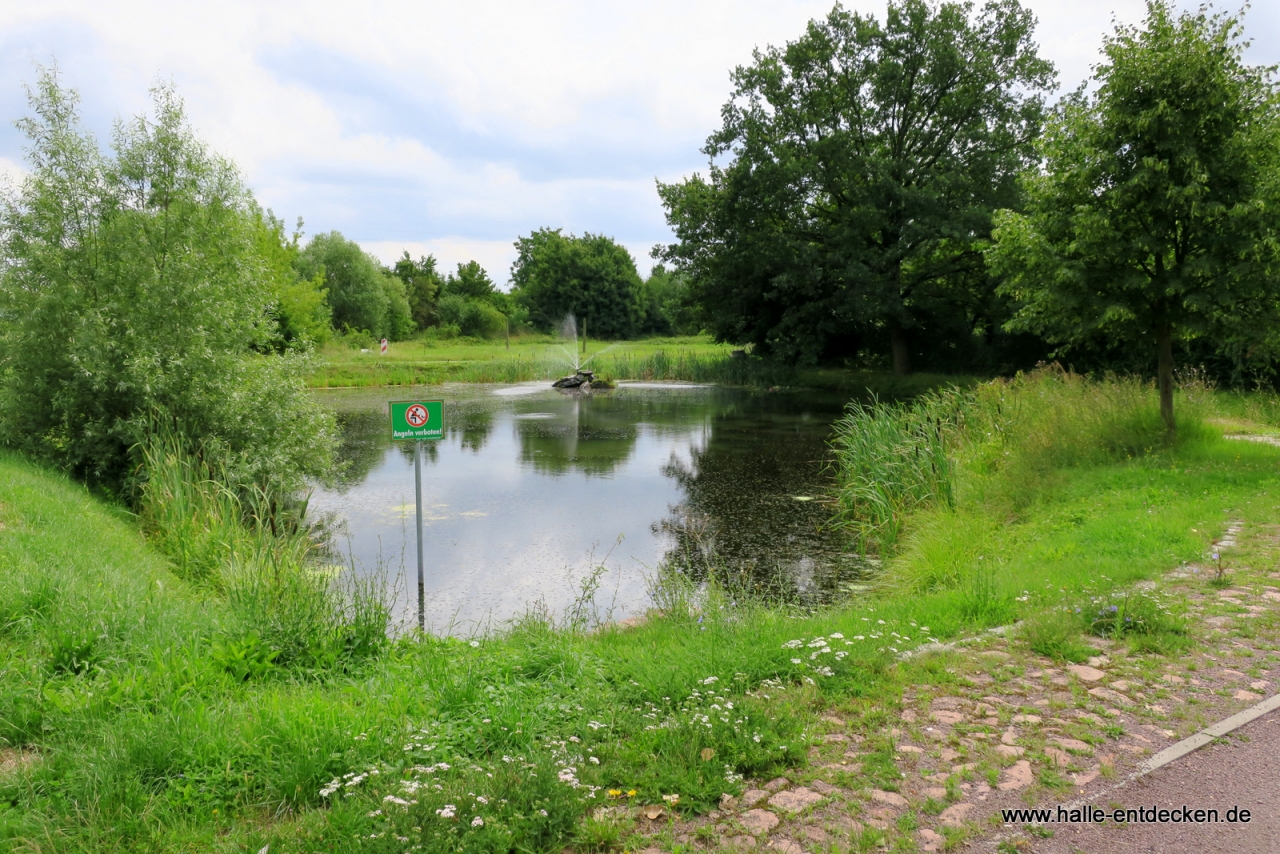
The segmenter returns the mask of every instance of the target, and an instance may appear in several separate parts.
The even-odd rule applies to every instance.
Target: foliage
[[[321,275],[327,288],[335,329],[365,330],[375,336],[398,340],[408,337],[413,331],[413,320],[404,282],[400,277],[384,271],[377,260],[363,251],[358,244],[335,231],[314,236],[298,256],[296,266],[300,276],[307,280]]]
[[[503,336],[507,321],[504,315],[487,300],[471,298],[455,293],[448,293],[438,301],[437,310],[439,324],[456,329],[458,334],[480,338],[495,338]]]
[[[303,524],[304,507],[280,508],[279,499],[259,489],[246,493],[228,485],[225,472],[212,469],[201,457],[187,452],[178,436],[160,431],[149,438],[143,450],[147,477],[138,512],[143,527],[160,551],[172,558],[178,575],[225,595],[236,621],[231,633],[213,640],[212,659],[239,680],[267,674],[273,666],[324,670],[362,660],[377,652],[386,641],[389,617],[380,577],[350,582],[344,589],[318,564],[318,544],[312,531]]]
[[[302,223],[300,219],[293,234],[286,237],[284,223],[270,211],[253,205],[255,247],[264,264],[274,295],[273,311],[275,328],[271,343],[275,350],[305,350],[325,344],[331,336],[331,312],[326,299],[323,276],[318,274],[309,279],[303,279],[294,268],[298,254]]]
[[[699,330],[699,325],[693,314],[693,307],[688,304],[688,288],[687,277],[681,273],[667,270],[663,264],[656,264],[641,285],[639,293],[640,311],[639,332],[643,335],[655,335],[659,336],[696,334]]]
[[[1275,176],[1280,168],[1280,113],[1269,70],[1245,65],[1239,17],[1199,11],[1178,14],[1168,0],[1151,0],[1143,28],[1122,26],[1104,42],[1105,61],[1095,68],[1093,91],[1083,87],[1060,103],[1039,146],[1044,166],[1026,174],[1027,213],[1001,212],[989,260],[1006,279],[1005,290],[1023,303],[1013,325],[1045,334],[1057,342],[1087,347],[1104,338],[1153,347],[1157,353],[1161,415],[1173,430],[1173,342],[1200,337],[1243,358],[1273,358],[1277,295],[1275,267],[1278,231]]]
[[[305,360],[295,355],[254,355],[272,350],[274,308],[283,305],[275,255],[262,253],[264,221],[232,164],[208,151],[189,129],[180,99],[168,85],[153,88],[153,114],[116,125],[113,156],[106,156],[79,124],[77,95],[46,70],[28,96],[34,115],[18,122],[28,141],[29,175],[4,197],[0,220],[0,406],[0,433],[5,443],[54,462],[114,491],[126,488],[139,461],[134,449],[155,422],[165,423],[222,460],[238,481],[291,487],[327,465],[331,424],[301,387]]]
[[[420,330],[433,326],[438,322],[436,311],[436,303],[444,283],[436,268],[436,259],[430,255],[420,257],[418,261],[413,261],[407,251],[393,266],[393,272],[404,284],[411,317],[415,327]]]
[[[755,52],[753,63],[733,72],[734,93],[722,110],[724,125],[706,141],[710,174],[658,187],[677,241],[660,253],[689,276],[692,298],[716,339],[754,344],[757,352],[805,362],[891,343],[895,372],[909,371],[911,354],[943,343],[954,347],[990,331],[993,300],[978,250],[994,209],[1017,204],[1016,176],[1029,159],[1053,67],[1035,54],[1032,15],[1014,0],[992,0],[975,12],[972,4],[893,0],[883,22],[836,7],[825,20],[813,20],[802,37],[784,47]]]
[[[1098,654],[1098,650],[1084,643],[1078,615],[1065,608],[1056,608],[1045,611],[1022,623],[1017,631],[1017,639],[1024,643],[1031,651],[1060,663],[1066,662],[1081,663]]]
[[[626,248],[604,235],[563,235],[559,229],[543,228],[515,241],[519,256],[512,267],[512,297],[528,311],[529,322],[540,331],[558,330],[567,314],[575,315],[580,330],[586,323],[588,335],[599,339],[626,339],[636,334],[640,320],[639,295],[641,284],[633,259]]]

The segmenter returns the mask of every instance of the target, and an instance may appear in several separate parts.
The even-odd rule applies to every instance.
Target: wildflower
[[[476,801],[482,805],[486,805],[489,803],[488,799],[484,796],[476,796]]]
[[[443,818],[448,819],[454,818],[456,814],[456,806],[452,804],[446,804],[444,807],[435,811],[439,815]]]
[[[711,685],[720,680],[715,676],[711,676],[701,681],[701,684],[707,685]]]
[[[597,730],[606,726],[605,724],[593,720],[588,722],[588,726],[593,730]]]
[[[613,798],[617,798],[622,796],[622,791],[618,789],[610,789],[606,791],[608,795]]]
[[[832,639],[844,639],[844,634],[837,632],[836,633],[832,633],[828,636]]]
[[[546,817],[548,816],[548,812],[544,809],[539,809],[539,813],[542,817]]]
[[[471,824],[472,827],[480,827],[484,826],[484,819],[480,816],[475,816],[472,821]]]
[[[573,743],[580,743],[580,739],[576,736],[570,736],[568,740]]]
[[[794,649],[802,647],[804,644],[804,640],[796,639],[787,642],[782,645],[782,648],[787,649]]]
[[[637,793],[637,790],[631,789],[626,793],[628,798],[636,797]]]
[[[478,648],[480,645],[479,641],[475,640],[471,640],[469,645],[473,648]]]
[[[802,660],[797,658],[792,658],[791,661],[792,664],[798,665],[802,664]]]
[[[598,758],[594,756],[589,756],[588,761],[593,764],[597,765],[601,764]]]

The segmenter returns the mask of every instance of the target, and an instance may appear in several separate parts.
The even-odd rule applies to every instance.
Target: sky
[[[796,39],[808,20],[830,12],[831,0],[540,0],[536,2],[381,0],[374,2],[239,0],[199,3],[176,0],[0,0],[0,172],[21,176],[24,140],[11,123],[28,111],[24,86],[35,81],[38,66],[56,63],[66,84],[80,91],[84,122],[106,145],[114,120],[147,111],[150,87],[158,79],[173,80],[199,136],[238,165],[258,199],[289,223],[302,216],[308,235],[337,229],[386,263],[408,252],[435,255],[444,270],[474,258],[502,285],[509,277],[516,238],[541,227],[606,234],[628,247],[645,275],[653,245],[671,241],[655,186],[706,169],[701,146],[717,126],[734,67],[751,62],[752,50]],[[1023,0],[1038,15],[1040,54],[1056,64],[1062,89],[1073,89],[1088,76],[1104,34],[1120,23],[1139,23],[1146,7],[1142,0]],[[1256,2],[1245,18],[1252,62],[1280,62],[1280,2]],[[882,0],[847,0],[845,7],[883,16]]]

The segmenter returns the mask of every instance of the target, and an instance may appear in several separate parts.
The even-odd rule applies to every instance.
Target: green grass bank
[[[0,851],[372,851],[606,851],[626,845],[627,824],[591,817],[600,805],[647,803],[682,812],[704,812],[744,783],[805,765],[813,722],[829,704],[860,708],[863,723],[886,731],[896,719],[904,686],[953,679],[925,657],[900,666],[896,656],[924,644],[1019,620],[1024,641],[1061,658],[1077,657],[1091,634],[1106,634],[1150,655],[1170,654],[1195,642],[1176,603],[1135,592],[1132,584],[1202,556],[1228,523],[1274,524],[1280,447],[1224,439],[1210,418],[1231,407],[1232,429],[1270,430],[1272,407],[1199,389],[1184,390],[1182,438],[1170,444],[1147,430],[1155,397],[1139,387],[1041,375],[1018,384],[986,384],[965,400],[905,416],[937,420],[950,495],[929,484],[898,501],[892,542],[878,523],[852,533],[881,551],[882,575],[865,597],[811,612],[754,600],[733,589],[690,589],[672,577],[659,592],[664,611],[634,629],[597,625],[589,601],[564,621],[531,616],[494,635],[466,640],[409,637],[361,646],[360,596],[335,593],[283,628],[250,602],[306,603],[317,586],[262,599],[235,586],[238,575],[193,559],[159,532],[176,530],[174,520],[133,517],[92,497],[82,487],[9,454],[0,459]],[[192,553],[222,555],[222,564],[278,568],[290,563],[230,534],[215,536],[214,511],[194,498],[182,542],[213,541]],[[899,778],[889,739],[873,743],[852,785],[894,790]],[[907,425],[864,453],[922,453],[929,433]],[[314,640],[283,648],[295,633]]]
[[[614,380],[677,381],[759,387],[800,386],[830,389],[866,397],[874,395],[884,399],[906,398],[946,384],[973,385],[976,379],[923,373],[899,378],[887,373],[833,368],[796,368],[753,357],[734,357],[732,346],[713,343],[707,335],[612,342],[588,341],[584,353],[580,347],[576,357],[601,376]],[[550,381],[571,372],[573,346],[548,335],[524,335],[511,338],[509,348],[504,341],[426,338],[391,343],[385,356],[375,346],[363,348],[341,341],[329,343],[318,355],[317,365],[307,380],[312,388],[343,388],[441,384],[451,382],[480,383],[509,383],[542,380]]]

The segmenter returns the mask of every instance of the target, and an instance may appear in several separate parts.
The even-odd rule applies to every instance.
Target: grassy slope
[[[0,455],[0,610],[5,628],[0,641],[0,737],[35,753],[34,762],[0,779],[0,837],[27,850],[259,850],[402,850],[394,835],[421,833],[425,850],[501,849],[517,841],[534,849],[558,850],[593,800],[555,780],[557,770],[573,766],[583,783],[634,790],[644,803],[680,792],[682,807],[704,809],[739,784],[724,778],[725,763],[740,773],[764,775],[804,761],[803,727],[826,702],[860,696],[889,723],[904,679],[929,679],[928,669],[889,667],[889,649],[908,649],[924,638],[923,625],[939,638],[1094,596],[1199,556],[1230,519],[1274,523],[1279,449],[1211,438],[1181,450],[1114,465],[1066,470],[1014,526],[947,512],[927,515],[895,570],[916,575],[954,572],[968,580],[930,593],[847,605],[808,615],[712,600],[701,620],[662,618],[636,630],[574,635],[532,624],[473,646],[455,641],[404,642],[357,674],[275,674],[258,682],[235,683],[209,659],[223,616],[220,606],[185,589],[143,545],[128,519],[100,505],[71,483]],[[784,650],[784,642],[844,633],[848,655],[824,678],[809,668],[809,649]],[[450,763],[406,810],[380,809],[413,764]],[[317,792],[330,780],[379,764],[382,770],[327,805]],[[702,720],[717,689],[742,718]],[[868,761],[865,781],[892,786],[889,770]],[[435,811],[455,803],[462,822],[445,821]],[[518,775],[502,756],[523,757]],[[973,583],[987,565],[989,585]],[[405,725],[426,731],[414,742]],[[490,798],[483,807],[468,792]]]

